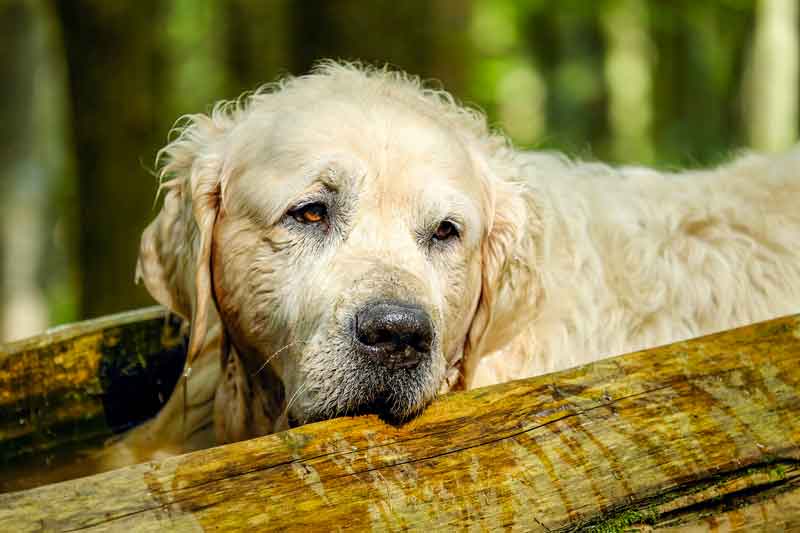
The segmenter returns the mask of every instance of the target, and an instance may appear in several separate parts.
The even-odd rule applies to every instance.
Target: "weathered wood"
[[[75,451],[99,444],[108,437],[154,415],[169,396],[183,365],[185,347],[178,320],[169,317],[163,308],[153,307],[53,329],[33,338],[0,346],[0,492],[68,478],[80,471]]]
[[[21,492],[0,495],[0,531],[119,530],[134,531],[244,529],[332,530],[373,528],[380,530],[459,528],[494,529],[505,527],[535,531],[665,529],[681,526],[706,530],[722,525],[733,531],[800,531],[800,315],[611,359],[555,374],[442,397],[415,420],[397,428],[370,416],[337,419],[274,435]]]

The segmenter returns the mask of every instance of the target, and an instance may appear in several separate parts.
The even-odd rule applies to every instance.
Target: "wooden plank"
[[[560,373],[442,397],[417,418],[402,426],[389,425],[373,416],[337,419],[269,436],[21,492],[0,495],[0,530],[28,531],[101,530],[134,531],[244,529],[330,530],[371,528],[381,530],[460,528],[491,530],[507,527],[531,531],[709,529],[723,523],[733,531],[800,529],[800,315],[606,360]]]
[[[36,337],[0,346],[0,492],[45,481],[67,478],[75,468],[70,468],[61,473],[56,472],[60,458],[74,467],[75,457],[66,453],[90,446],[153,415],[168,398],[182,368],[185,349],[179,321],[169,317],[162,307],[153,307],[56,328]],[[49,464],[39,475],[29,476],[36,462]],[[133,392],[137,401],[131,401]]]

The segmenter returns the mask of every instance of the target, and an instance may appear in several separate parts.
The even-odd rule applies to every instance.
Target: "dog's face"
[[[350,413],[377,411],[401,418],[422,408],[444,384],[447,372],[459,361],[481,289],[480,247],[487,229],[488,193],[465,145],[441,124],[403,103],[385,99],[367,106],[350,97],[308,104],[308,109],[290,109],[238,125],[250,141],[233,155],[237,167],[230,176],[215,227],[212,266],[216,298],[225,325],[251,373],[268,362],[283,383],[290,419],[300,423]]]
[[[346,414],[380,412],[398,420],[419,411],[439,390],[447,390],[460,377],[467,379],[476,362],[477,345],[490,346],[488,330],[499,339],[508,332],[493,325],[507,323],[499,292],[525,208],[514,186],[496,177],[504,143],[489,133],[483,118],[454,104],[447,94],[423,89],[418,82],[401,75],[328,64],[309,77],[291,79],[275,90],[250,97],[243,106],[217,107],[211,116],[194,115],[176,140],[165,148],[162,175],[171,177],[161,213],[143,234],[139,271],[151,293],[163,304],[193,320],[190,359],[200,349],[214,301],[234,351],[223,350],[224,375],[215,401],[217,418],[236,419],[237,430],[217,430],[224,440],[260,433],[253,409],[266,413],[260,419],[274,419],[276,406],[288,420],[300,423]]]

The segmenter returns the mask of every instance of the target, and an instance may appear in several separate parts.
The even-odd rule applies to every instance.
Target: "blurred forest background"
[[[796,141],[798,125],[798,0],[563,0],[559,2],[539,0],[138,0],[0,0],[0,341],[26,336],[52,325],[153,303],[143,288],[132,284],[140,232],[155,214],[154,155],[181,114],[208,110],[212,101],[233,98],[285,73],[303,74],[318,58],[333,57],[389,64],[438,81],[462,101],[480,108],[521,147],[562,150],[577,157],[672,168],[713,164],[746,147],[769,152],[784,149]]]

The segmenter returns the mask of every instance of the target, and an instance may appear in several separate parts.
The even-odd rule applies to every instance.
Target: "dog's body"
[[[191,372],[156,419],[133,433],[110,454],[109,465],[141,460],[161,450],[175,451],[212,443],[203,432],[213,417],[216,443],[241,439],[332,416],[376,410],[401,419],[418,411],[437,393],[537,375],[610,356],[800,311],[800,151],[777,157],[746,156],[717,170],[669,174],[652,170],[570,162],[559,155],[517,152],[487,130],[484,117],[455,105],[447,94],[423,89],[416,80],[388,72],[325,63],[313,76],[291,79],[273,90],[251,96],[242,107],[217,108],[211,117],[193,116],[180,137],[165,149],[164,175],[172,177],[162,211],[143,236],[139,270],[154,298],[192,321]]]
[[[669,174],[643,168],[612,168],[598,164],[572,163],[560,157],[540,154],[519,154],[520,164],[543,219],[537,225],[537,246],[518,258],[537,273],[539,292],[536,298],[513,297],[523,289],[510,285],[505,300],[528,313],[507,335],[481,357],[472,387],[545,373],[603,358],[727,329],[800,311],[800,149],[784,155],[771,157],[747,156],[714,170]]]

